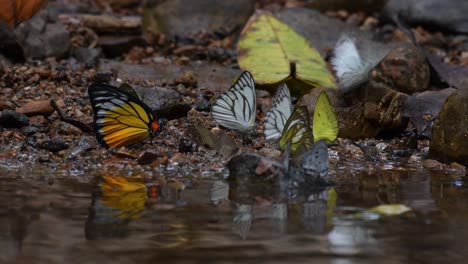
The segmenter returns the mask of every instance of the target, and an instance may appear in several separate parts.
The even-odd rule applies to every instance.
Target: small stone
[[[48,128],[46,127],[30,126],[26,126],[21,128],[21,133],[25,136],[30,136],[37,133],[43,133],[47,132]]]
[[[0,113],[0,126],[2,126],[8,128],[20,128],[28,125],[29,123],[29,118],[25,115],[21,113],[19,113],[15,111],[6,109],[1,112]]]
[[[79,47],[74,50],[73,49],[73,54],[77,60],[79,62],[83,63],[87,65],[93,65],[97,62],[99,57],[101,56],[102,50],[98,48],[91,48]]]
[[[82,133],[82,131],[78,128],[70,124],[64,122],[60,122],[59,131],[61,134],[66,135],[76,135],[74,136],[81,135]]]
[[[140,154],[140,155],[137,160],[137,163],[140,165],[145,165],[150,164],[156,160],[160,155],[160,154],[158,151],[154,150],[147,150]]]
[[[171,162],[181,164],[188,163],[188,161],[189,161],[187,156],[181,153],[177,153],[171,158]]]
[[[48,139],[50,140],[46,140],[39,142],[38,143],[38,147],[44,149],[54,152],[59,152],[57,151],[63,150],[68,148],[68,143],[65,141],[61,139]]]
[[[38,156],[38,161],[41,162],[46,162],[50,161],[50,155],[48,154],[42,154]]]
[[[279,150],[271,148],[263,148],[259,150],[259,154],[268,158],[272,159],[279,160],[282,154],[283,153]]]
[[[384,151],[388,146],[388,144],[383,142],[381,142],[375,145],[375,146],[378,151]]]
[[[72,159],[77,157],[87,150],[96,148],[97,147],[97,143],[94,137],[89,136],[85,136],[85,137],[80,138],[78,142],[76,147],[71,150],[66,154],[65,155],[68,159]]]
[[[422,160],[420,156],[412,155],[409,157],[409,162],[421,162],[421,160]]]
[[[181,153],[196,152],[198,149],[198,145],[190,140],[185,138],[183,138],[179,140],[178,151]]]
[[[47,118],[41,115],[36,115],[38,116],[33,116],[29,118],[29,121],[31,125],[38,126],[44,126],[48,124],[48,122]]]
[[[466,169],[466,167],[456,162],[452,162],[451,164],[450,162],[450,166],[455,169],[465,171]]]
[[[155,160],[155,161],[150,164],[150,166],[155,167],[160,167],[161,165],[166,166],[168,164],[169,160],[166,156],[159,158]]]
[[[32,101],[28,103],[27,103],[20,107],[15,110],[18,112],[24,114],[28,116],[41,115],[49,116],[51,114],[55,111],[51,105],[49,100],[42,100],[40,101]]]
[[[435,160],[431,159],[427,159],[423,161],[423,165],[425,168],[432,169],[442,169],[443,167],[442,163],[439,162]]]
[[[353,144],[348,144],[345,146],[345,150],[351,154],[356,155],[362,155],[360,156],[364,155],[364,152],[357,146]]]

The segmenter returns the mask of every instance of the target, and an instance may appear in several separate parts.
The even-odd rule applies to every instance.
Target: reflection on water
[[[221,179],[199,181],[182,191],[164,182],[150,182],[134,178],[104,175],[89,183],[81,183],[75,180],[50,182],[42,177],[18,178],[16,173],[0,171],[0,263],[98,263],[102,262],[135,263],[200,263],[234,263],[252,260],[269,263],[300,263],[314,261],[322,263],[392,263],[430,262],[463,263],[468,254],[468,190],[465,178],[441,173],[431,173],[425,170],[408,171],[381,171],[356,176],[356,183],[319,190],[303,190],[295,194],[293,199],[255,191],[255,187],[236,189]],[[403,203],[414,209],[411,213],[390,217],[355,217],[371,207],[387,203]]]

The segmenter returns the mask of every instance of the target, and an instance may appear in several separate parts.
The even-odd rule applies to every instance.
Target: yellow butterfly
[[[339,129],[337,120],[329,99],[325,92],[321,92],[317,100],[314,113],[312,130],[313,130],[314,143],[322,139],[323,139],[328,143],[335,140],[337,137]]]
[[[88,92],[92,105],[94,116],[94,132],[99,143],[104,146],[110,148],[115,148],[143,141],[157,133],[160,126],[158,120],[153,114],[151,108],[139,99],[136,93],[131,86],[125,84],[120,88],[104,84],[93,84],[88,88]]]
[[[308,110],[306,106],[300,106],[296,107],[284,126],[281,137],[279,143],[280,149],[285,149],[290,141],[291,153],[294,153],[299,146],[304,145],[305,148],[308,149],[312,146],[313,140],[312,131],[310,125],[310,118]]]

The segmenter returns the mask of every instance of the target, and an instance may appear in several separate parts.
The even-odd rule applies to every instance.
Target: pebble
[[[15,111],[6,109],[0,112],[0,126],[2,126],[6,128],[21,128],[28,125],[29,123],[29,118],[25,115],[21,113],[19,113]]]
[[[160,153],[158,151],[154,150],[147,150],[143,152],[142,152],[138,158],[137,159],[137,163],[140,165],[145,165],[150,164],[156,160],[160,155]]]
[[[39,142],[38,143],[38,147],[44,149],[54,152],[59,152],[57,151],[63,150],[68,148],[68,143],[65,141],[61,139],[48,139],[50,140],[46,140]]]
[[[27,103],[16,109],[17,112],[24,114],[28,116],[41,115],[45,115],[47,116],[51,114],[55,111],[51,105],[49,100],[43,100],[39,101],[32,101]]]

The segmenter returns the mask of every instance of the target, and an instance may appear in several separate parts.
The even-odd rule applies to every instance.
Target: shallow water
[[[250,196],[251,202],[234,198],[241,196],[224,181],[216,178],[202,179],[182,190],[165,185],[156,186],[150,182],[130,184],[130,192],[106,192],[103,187],[103,181],[91,180],[89,174],[29,169],[25,170],[0,168],[0,263],[157,263],[259,263],[299,263],[315,261],[319,263],[463,263],[468,254],[468,191],[464,177],[432,172],[423,169],[407,171],[375,171],[371,174],[354,175],[354,183],[318,191],[305,192],[292,199],[276,199],[259,191]],[[414,211],[402,215],[385,217],[364,212],[369,208],[384,203],[402,203],[411,207]]]

